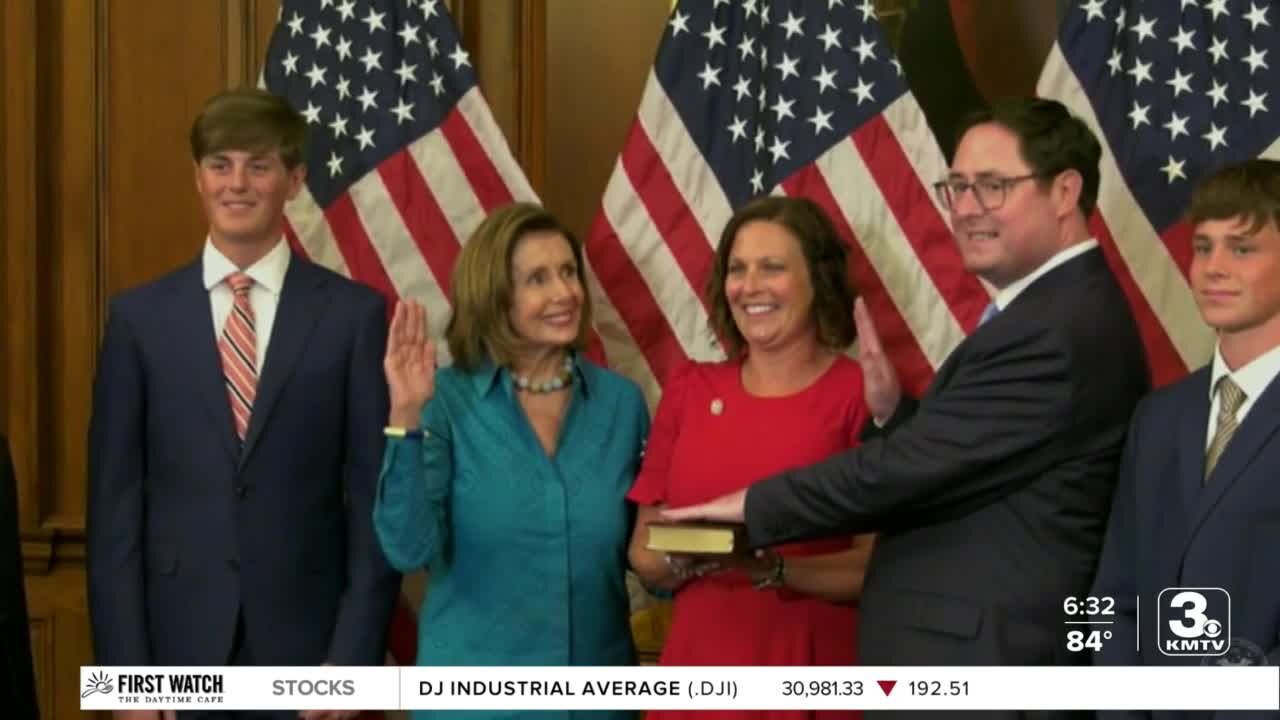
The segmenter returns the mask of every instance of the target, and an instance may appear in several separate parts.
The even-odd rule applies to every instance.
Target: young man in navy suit
[[[285,101],[262,91],[241,88],[212,97],[194,123],[191,133],[195,183],[210,227],[202,253],[192,264],[112,299],[98,366],[89,439],[88,594],[96,660],[101,665],[380,665],[398,580],[379,550],[371,520],[388,398],[381,365],[386,339],[386,307],[379,294],[293,254],[284,238],[284,207],[303,187],[306,123]],[[335,719],[355,714],[310,711],[304,717]]]
[[[1151,394],[1137,409],[1123,458],[1120,482],[1093,594],[1114,598],[1117,614],[1112,636],[1094,658],[1104,665],[1158,665],[1211,663],[1280,664],[1280,576],[1276,572],[1275,549],[1280,545],[1280,383],[1274,382],[1280,371],[1280,161],[1254,160],[1221,170],[1205,180],[1192,196],[1188,216],[1195,225],[1190,281],[1202,318],[1218,335],[1212,362],[1178,383]],[[1230,595],[1230,638],[1223,626],[1219,638],[1230,642],[1231,652],[1221,658],[1166,655],[1159,645],[1162,627],[1173,620],[1188,628],[1200,625],[1198,603],[1173,607],[1166,592],[1165,607],[1156,606],[1162,590],[1173,587],[1225,589]],[[1183,717],[1182,713],[1134,713],[1134,717]]]

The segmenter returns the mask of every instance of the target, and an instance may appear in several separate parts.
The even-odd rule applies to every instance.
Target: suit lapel
[[[1249,465],[1280,427],[1280,383],[1272,382],[1259,398],[1237,430],[1223,452],[1201,495],[1200,502],[1194,506],[1193,519],[1188,538],[1189,541],[1227,491],[1238,482]]]
[[[192,380],[208,413],[214,435],[234,460],[239,453],[225,380],[213,324],[208,290],[204,286],[201,261],[187,267],[178,283],[178,294],[172,309],[172,339],[185,367],[191,368]]]
[[[1205,369],[1197,373],[1194,380],[1187,386],[1188,399],[1181,414],[1178,430],[1177,461],[1179,489],[1182,495],[1183,507],[1190,511],[1188,517],[1189,521],[1204,492],[1203,476],[1209,408],[1208,386],[1210,373]]]
[[[258,388],[241,458],[242,466],[251,454],[274,408],[290,378],[301,353],[324,311],[328,296],[326,291],[327,277],[308,262],[295,255],[291,259],[285,277],[269,341],[266,361],[261,369]]]

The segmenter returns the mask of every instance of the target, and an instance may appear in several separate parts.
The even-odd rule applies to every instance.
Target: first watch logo
[[[1157,638],[1160,652],[1168,656],[1222,656],[1230,649],[1231,627],[1230,597],[1226,590],[1219,588],[1167,588],[1161,592],[1158,598],[1157,618],[1158,626]]]
[[[82,693],[81,698],[86,698],[97,693],[101,693],[105,695],[110,695],[114,690],[113,684],[111,678],[104,672],[99,671],[92,674],[87,678],[85,689]]]

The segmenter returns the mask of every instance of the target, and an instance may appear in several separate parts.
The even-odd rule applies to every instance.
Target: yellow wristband
[[[422,439],[428,436],[428,432],[424,430],[415,428],[412,429],[394,426],[388,426],[384,428],[384,436],[405,439]]]

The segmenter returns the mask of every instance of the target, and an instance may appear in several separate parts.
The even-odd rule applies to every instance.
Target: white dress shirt
[[[1207,450],[1212,441],[1217,425],[1217,417],[1220,405],[1219,396],[1215,391],[1220,377],[1229,374],[1233,381],[1245,394],[1245,399],[1236,414],[1237,424],[1242,424],[1250,409],[1280,372],[1280,345],[1268,351],[1235,371],[1230,371],[1221,355],[1220,347],[1215,347],[1209,389],[1211,403],[1205,445]]]
[[[998,292],[994,298],[994,302],[998,310],[1002,311],[1020,294],[1036,280],[1055,268],[1088,251],[1098,247],[1098,242],[1094,239],[1090,239],[1084,242],[1073,245],[1058,252],[1035,270],[1022,278],[1010,284]]]
[[[250,304],[253,310],[256,341],[256,362],[260,377],[265,364],[266,354],[284,280],[291,256],[288,245],[282,237],[272,250],[244,271],[254,281],[249,294]],[[233,293],[225,278],[239,269],[207,239],[202,258],[204,284],[209,293],[215,337],[221,337],[223,326],[232,308],[234,300]]]

